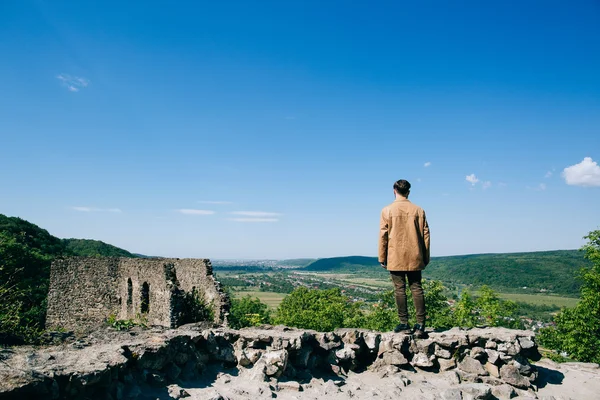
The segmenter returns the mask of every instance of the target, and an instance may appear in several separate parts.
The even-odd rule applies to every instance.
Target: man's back
[[[405,198],[399,198],[391,204],[383,208],[381,215],[379,245],[379,261],[385,264],[388,271],[415,271],[424,269],[429,262],[430,254],[430,240],[429,229],[424,210]]]

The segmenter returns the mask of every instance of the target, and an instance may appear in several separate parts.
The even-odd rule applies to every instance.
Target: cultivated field
[[[233,291],[235,297],[239,298],[244,297],[248,295],[254,298],[255,297],[259,298],[263,303],[267,304],[270,308],[274,309],[278,307],[278,306],[286,295],[282,293],[266,292],[260,291]]]

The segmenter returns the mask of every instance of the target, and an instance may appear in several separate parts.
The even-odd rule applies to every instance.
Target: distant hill
[[[10,217],[0,214],[0,233],[6,240],[11,239],[30,250],[38,252],[42,256],[52,258],[58,256],[77,256],[98,257],[102,256],[113,257],[129,257],[134,258],[139,256],[117,247],[97,240],[81,239],[60,239],[52,235],[46,230],[26,220],[16,217]]]
[[[341,270],[352,271],[368,268],[375,266],[379,267],[379,263],[377,257],[353,256],[348,256],[344,257],[338,257],[318,259],[305,267],[304,270],[317,272],[324,271],[337,271]]]
[[[583,254],[577,250],[561,250],[553,251],[499,254],[486,254],[440,257],[434,257],[424,272],[425,278],[440,280],[448,283],[480,286],[485,284],[497,290],[509,291],[522,290],[525,286],[528,292],[538,292],[542,291],[557,294],[578,296],[580,284],[577,274],[581,267],[588,266],[588,261],[583,258]],[[383,276],[388,273],[380,267],[377,258],[373,257],[350,256],[320,259],[308,265],[304,270],[319,272],[360,272],[370,275],[379,275]]]
[[[133,254],[125,250],[98,240],[82,239],[75,239],[71,238],[62,240],[66,253],[71,255],[91,257],[122,257],[137,258],[141,256]]]

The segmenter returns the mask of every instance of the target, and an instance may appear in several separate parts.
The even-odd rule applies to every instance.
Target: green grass
[[[240,298],[249,295],[252,297],[257,297],[262,302],[266,304],[273,309],[277,308],[278,306],[286,295],[287,294],[281,293],[268,292],[256,291],[233,291],[234,296]]]
[[[559,307],[574,307],[578,303],[579,299],[575,298],[549,295],[523,294],[505,293],[498,293],[498,296],[502,298],[502,299],[538,305],[551,305],[553,304]]]

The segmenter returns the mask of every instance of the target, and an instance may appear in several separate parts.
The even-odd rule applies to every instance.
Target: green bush
[[[557,351],[567,353],[569,357],[580,361],[600,363],[600,230],[594,230],[584,237],[589,241],[582,249],[585,253],[585,257],[592,262],[592,267],[581,269],[580,276],[583,283],[581,287],[581,299],[575,308],[566,308],[556,315],[554,319],[556,326],[542,329],[539,335],[540,343],[549,348]]]
[[[362,323],[363,315],[360,309],[360,304],[352,302],[352,300],[342,294],[339,288],[323,290],[313,289],[308,289],[301,286],[285,297],[277,310],[277,314],[275,319],[275,323],[294,327],[317,330],[322,332],[331,331],[337,328],[344,327],[357,327],[357,325]]]
[[[253,298],[248,295],[239,299],[234,298],[231,301],[230,313],[228,318],[229,326],[235,329],[238,329],[250,326],[257,326],[271,323],[271,315],[267,305],[263,303],[257,298]]]

